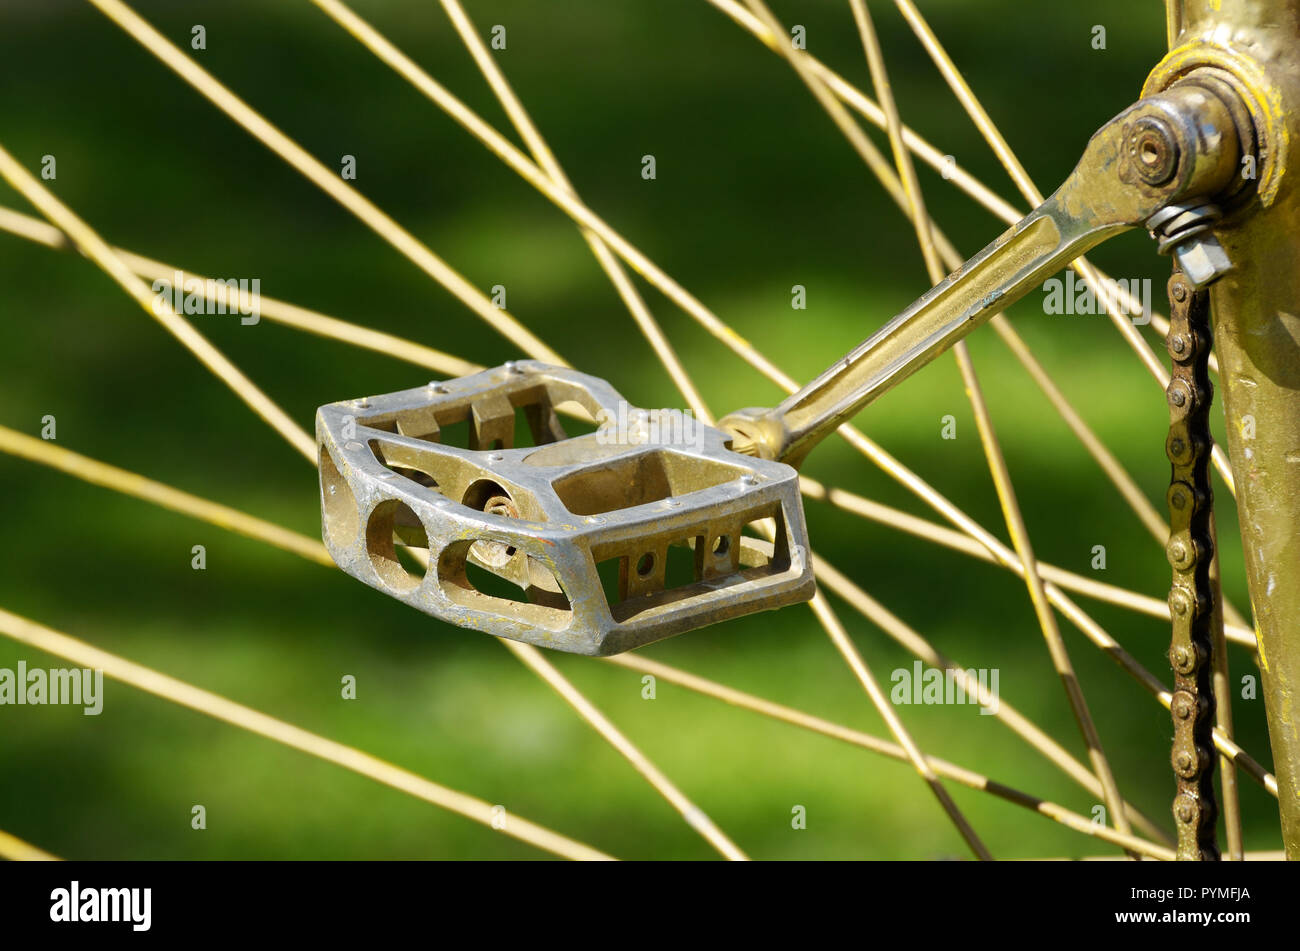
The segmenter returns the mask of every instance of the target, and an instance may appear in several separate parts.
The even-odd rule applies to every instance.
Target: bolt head
[[[1157,186],[1168,182],[1177,169],[1179,152],[1173,133],[1166,122],[1148,115],[1137,121],[1129,135],[1129,154],[1139,177],[1148,185]]]
[[[1233,265],[1222,245],[1209,233],[1202,233],[1177,246],[1174,250],[1173,254],[1188,280],[1196,288],[1203,288],[1213,283],[1233,269]]]

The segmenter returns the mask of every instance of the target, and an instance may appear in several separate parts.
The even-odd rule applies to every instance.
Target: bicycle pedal
[[[349,575],[440,620],[540,646],[589,655],[611,655],[715,622],[812,598],[815,590],[796,471],[787,465],[733,453],[723,432],[679,411],[632,409],[605,381],[571,370],[523,361],[425,387],[323,406],[317,412],[323,538],[334,561]],[[569,438],[559,419],[564,412],[595,430]],[[745,533],[746,529],[772,538],[770,543]]]

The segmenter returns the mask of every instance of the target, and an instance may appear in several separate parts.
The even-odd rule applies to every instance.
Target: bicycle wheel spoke
[[[840,428],[851,444],[952,523],[975,539],[991,553],[998,562],[1019,575],[1024,568],[1010,550],[949,500],[882,448],[853,427],[846,426]],[[1146,688],[1167,708],[1171,697],[1154,675],[1129,654],[1086,613],[1064,594],[1056,585],[1049,582],[1044,585],[1049,601],[1086,636]],[[1276,796],[1276,780],[1251,758],[1242,759],[1243,751],[1216,729],[1215,735],[1216,745],[1221,751],[1230,756],[1249,774]]]
[[[305,536],[233,508],[183,491],[133,472],[110,465],[40,439],[0,426],[0,452],[56,469],[76,478],[218,526],[241,535],[261,541],[326,566],[333,567],[334,563],[320,540]]]
[[[73,240],[77,247],[111,277],[148,313],[153,316],[215,375],[229,386],[259,416],[297,450],[311,460],[315,458],[315,441],[292,421],[284,411],[249,380],[246,376],[163,299],[156,300],[151,288],[138,278],[95,232],[18,163],[4,148],[0,145],[0,174],[36,208]]]
[[[1096,462],[1139,520],[1163,549],[1169,534],[1168,524],[1118,460],[1094,433],[1063,394],[1004,315],[999,315],[990,322],[995,330],[1042,391],[1076,437]]]
[[[811,606],[819,621],[867,694],[899,744],[906,752],[909,761],[918,772],[975,855],[982,860],[991,860],[992,856],[969,824],[904,726],[866,663],[822,594],[818,593],[811,602]]]
[[[61,861],[58,857],[26,842],[0,829],[0,858],[10,861]]]
[[[701,420],[711,424],[713,420],[697,388],[682,364],[675,350],[616,256],[604,241],[589,228],[582,228],[583,236],[636,323],[687,404]],[[480,38],[458,0],[440,0],[463,42],[539,166],[558,187],[575,194],[572,183]],[[330,6],[342,6],[333,0],[312,0]]]
[[[1094,796],[1104,797],[1104,789],[1098,777],[1004,699],[991,694],[976,676],[939,651],[926,639],[832,566],[819,559],[816,564],[820,582],[925,664],[937,669],[950,670],[960,678],[967,695],[976,698],[980,704],[1046,759]],[[1120,802],[1126,818],[1140,825],[1146,835],[1171,843],[1167,834],[1129,804]]]
[[[0,634],[81,666],[103,671],[104,675],[156,696],[337,765],[495,829],[492,804],[441,785],[354,748],[326,738],[74,638],[0,608]],[[551,853],[573,859],[610,859],[608,855],[514,814],[500,831]]]
[[[334,339],[400,359],[451,376],[469,375],[484,368],[457,357],[394,335],[374,330],[270,297],[259,296],[259,317],[330,339]],[[111,251],[125,263],[135,275],[148,281],[174,282],[178,273],[184,280],[197,282],[194,290],[208,300],[232,311],[232,290],[220,281],[210,281],[205,276],[168,265],[117,247],[110,247]],[[55,250],[75,251],[77,247],[60,229],[50,224],[0,205],[0,229]]]
[[[497,307],[479,290],[401,226],[239,98],[120,0],[87,0],[240,125],[420,268],[494,329],[532,357],[554,364],[566,364],[562,357],[527,330],[507,311]]]
[[[560,187],[540,168],[479,116],[388,41],[348,10],[340,24],[355,26],[355,35],[384,62],[478,140],[503,162],[582,227],[594,232],[634,271],[643,277],[712,335],[778,385],[794,387],[793,381],[751,346],[746,340],[584,204],[571,192]],[[322,10],[347,10],[332,1],[329,9]]]
[[[911,151],[965,193],[996,216],[1010,223],[1018,221],[1023,215],[953,161],[953,157],[943,153],[908,127],[903,125],[904,140]],[[803,60],[812,72],[852,109],[881,129],[886,127],[885,116],[879,105],[811,54],[803,52]],[[778,56],[788,41],[777,34],[735,0],[706,0],[753,35]]]
[[[999,561],[988,549],[964,533],[910,514],[837,487],[829,487],[808,476],[801,475],[801,490],[806,497],[829,504],[841,510],[1009,570],[1012,566]],[[1093,580],[1044,562],[1038,562],[1041,576],[1064,589],[1110,604],[1166,621],[1170,621],[1170,610],[1166,600],[1149,597],[1121,587]],[[1231,642],[1255,651],[1257,647],[1254,631],[1243,625],[1225,626],[1226,635]]]
[[[1212,671],[1217,728],[1230,740],[1234,733],[1232,703],[1233,691],[1229,676],[1229,668],[1226,645],[1225,605],[1222,593],[1218,537],[1215,519],[1211,515],[1209,526],[1212,555],[1209,572],[1214,608],[1212,622],[1213,640]],[[1221,754],[1219,776],[1227,845],[1225,857],[1232,862],[1243,860],[1242,821],[1239,792],[1235,766],[1230,758]]]
[[[697,693],[715,698],[731,705],[901,761],[907,761],[907,753],[901,746],[880,738],[744,692],[634,654],[627,654],[604,658],[606,662],[642,673],[647,673]],[[1037,812],[1083,834],[1100,838],[1126,849],[1132,849],[1159,860],[1170,860],[1175,856],[1173,850],[1133,835],[1124,835],[1049,801],[1041,799],[938,757],[926,756],[928,763],[938,775]],[[1091,776],[1080,766],[1083,776]]]
[[[746,860],[747,856],[720,830],[707,814],[682,794],[666,775],[660,770],[566,679],[546,660],[537,648],[518,642],[502,639],[502,643],[540,677],[551,686],[609,743],[633,765],[636,769],[679,813],[688,824],[699,833],[723,856],[732,860]]]

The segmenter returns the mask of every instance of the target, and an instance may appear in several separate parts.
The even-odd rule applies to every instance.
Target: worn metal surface
[[[818,442],[868,404],[1033,289],[1060,268],[1113,235],[1143,224],[1169,204],[1201,196],[1215,196],[1236,184],[1240,148],[1230,86],[1203,81],[1194,73],[1163,93],[1147,97],[1117,116],[1092,137],[1077,168],[1062,186],[1038,208],[817,378],[774,409],[746,409],[722,419],[720,425],[735,435],[737,450],[798,465]],[[1229,264],[1217,259],[1201,261],[1212,238],[1190,231],[1187,252],[1208,281]]]
[[[1209,420],[1213,392],[1208,369],[1211,340],[1209,295],[1176,268],[1169,282],[1170,318],[1168,349],[1172,359],[1171,381],[1166,391],[1171,423],[1165,449],[1172,465],[1169,494],[1170,536],[1166,551],[1174,575],[1169,597],[1173,630],[1169,657],[1176,678],[1170,707],[1174,731],[1171,759],[1178,787],[1173,806],[1178,836],[1177,856],[1181,860],[1218,860],[1212,731],[1215,723],[1215,698],[1213,690],[1213,653],[1216,641],[1213,625],[1222,621],[1214,606],[1215,593],[1211,571],[1214,559],[1213,494],[1209,471],[1212,442]]]
[[[1171,51],[1147,80],[1146,92],[1155,93],[1193,71],[1216,70],[1234,87],[1247,107],[1260,154],[1251,190],[1226,206],[1214,232],[1237,267],[1210,290],[1230,460],[1232,464],[1259,649],[1259,657],[1287,856],[1300,861],[1300,239],[1300,192],[1292,152],[1300,137],[1300,4],[1295,0],[1185,0],[1170,4]]]
[[[742,456],[728,449],[726,435],[683,414],[632,408],[604,381],[574,371],[526,361],[422,388],[323,406],[317,414],[324,541],[337,564],[350,576],[447,622],[546,647],[595,656],[617,653],[721,620],[808,599],[815,591],[796,473],[786,465]],[[595,431],[569,439],[555,410],[564,406],[603,425]],[[742,530],[754,522],[776,532],[774,550],[742,540]],[[428,552],[428,571],[402,565],[400,548]],[[454,428],[463,430],[463,446],[450,444]],[[532,446],[516,447],[516,434],[531,436]],[[502,583],[488,585],[473,565]]]

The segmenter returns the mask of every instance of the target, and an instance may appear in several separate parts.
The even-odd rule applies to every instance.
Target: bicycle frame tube
[[[1237,269],[1211,288],[1216,344],[1227,423],[1228,447],[1236,489],[1252,605],[1255,614],[1263,688],[1278,785],[1284,843],[1289,860],[1300,860],[1300,630],[1300,434],[1300,192],[1290,151],[1300,142],[1300,0],[1168,0],[1171,52],[1150,76],[1145,93],[1150,95],[1198,65],[1224,69],[1252,111],[1261,147],[1258,197],[1227,215],[1214,230]]]

